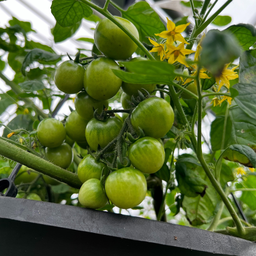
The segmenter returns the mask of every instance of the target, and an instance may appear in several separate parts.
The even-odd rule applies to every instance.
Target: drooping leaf
[[[231,17],[226,15],[227,16],[223,16],[219,15],[214,19],[215,20],[211,23],[217,26],[225,26],[229,24],[232,20],[232,18]]]
[[[74,25],[81,21],[83,17],[88,17],[93,13],[91,8],[84,3],[78,0],[53,0],[52,3],[51,7],[51,11],[57,22],[63,27],[69,27]]]
[[[236,24],[238,25],[233,25],[224,30],[230,33],[236,38],[243,50],[249,50],[249,48],[255,44],[256,40],[256,30],[254,26],[250,24]]]
[[[157,13],[151,8],[149,4],[143,1],[140,1],[130,6],[127,10],[122,12],[122,16],[125,18],[129,20],[135,25],[138,30],[140,35],[140,39],[144,42],[149,43],[148,39],[146,38],[150,37],[154,37],[155,34],[163,31],[167,29],[165,27],[164,25],[160,19]]]
[[[25,57],[23,62],[21,70],[23,75],[25,76],[26,74],[25,68],[29,66],[29,65],[35,61],[39,61],[50,62],[56,61],[56,60],[60,59],[61,56],[54,53],[49,52],[44,50],[35,48],[36,49],[31,50]]]
[[[31,92],[41,90],[45,88],[44,84],[42,84],[44,83],[38,80],[30,80],[19,84],[20,87],[25,91]]]
[[[229,109],[229,114],[226,121],[226,125],[224,128],[225,120],[225,116],[219,116],[212,122],[210,134],[211,138],[211,142],[212,150],[216,151],[221,149],[224,149],[233,144],[239,144],[243,145],[252,146],[256,145],[256,120],[252,118],[248,115],[238,106],[234,106]],[[223,142],[223,137],[225,138]],[[223,144],[223,148],[222,147]]]
[[[120,62],[120,65],[122,65],[127,68],[130,72],[126,72],[121,70],[112,70],[116,75],[124,81],[130,83],[137,83],[141,84],[154,83],[164,83],[169,84],[173,79],[175,77],[174,72],[174,67],[166,62],[156,61],[151,61],[147,60],[147,61],[125,62]]]
[[[65,40],[70,37],[77,31],[81,24],[81,20],[73,25],[68,27],[63,27],[58,23],[57,22],[55,26],[52,30],[52,33],[54,37],[54,42],[56,43],[61,42]]]

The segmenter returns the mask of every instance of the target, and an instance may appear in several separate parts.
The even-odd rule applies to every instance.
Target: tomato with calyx
[[[145,94],[145,90],[149,92],[150,93],[155,89],[156,85],[154,84],[135,84],[123,82],[122,84],[122,88],[125,93],[131,96],[131,95],[135,96],[135,97],[139,95],[139,91]],[[136,57],[129,61],[130,62],[144,61],[148,61],[148,59],[141,57]],[[127,67],[127,71],[129,72],[129,70]]]
[[[106,180],[105,185],[106,194],[113,204],[120,208],[125,209],[132,208],[136,206],[141,203],[144,199],[146,195],[147,189],[147,183],[144,175],[138,170],[134,169],[130,167],[126,167],[113,172],[108,176]]]
[[[103,207],[107,202],[107,198],[102,186],[100,180],[93,178],[92,178],[83,183],[79,191],[78,198],[78,199],[82,206],[86,207],[87,208],[97,209]]]
[[[139,103],[139,104],[133,111],[131,115],[131,123],[135,129],[141,128],[144,132],[146,136],[152,137],[157,139],[164,137],[171,128],[173,124],[174,120],[174,113],[172,108],[164,99],[156,97],[151,97],[147,99]]]
[[[123,60],[127,59],[136,51],[137,47],[136,43],[124,32],[120,28],[107,18],[105,18],[100,21],[96,27],[94,35],[94,40],[97,47],[104,55],[112,59],[119,60]],[[115,16],[115,19],[123,25],[135,38],[139,40],[139,34],[137,28],[128,20],[124,18]]]
[[[165,157],[165,153],[164,148],[161,142],[158,140],[154,138],[148,137],[144,137],[139,139],[130,146],[128,152],[128,156],[133,166],[137,169],[144,173],[154,173],[161,169],[164,163]]]
[[[84,85],[83,86],[84,73],[85,71],[83,66],[71,60],[67,60],[60,64],[61,65],[57,67],[55,74],[55,78],[54,76],[55,83],[59,90],[68,94],[77,93],[82,90]]]
[[[95,151],[98,149],[98,145],[102,148],[103,148],[109,144],[112,140],[116,138],[119,133],[121,129],[123,124],[122,119],[115,116],[116,117],[111,117],[107,119],[104,121],[100,121],[94,118],[90,120],[86,127],[86,133],[85,131],[87,141],[91,149]]]
[[[119,66],[113,60],[106,58],[98,58],[90,63],[87,68],[84,77],[84,86],[86,91],[92,98],[96,100],[101,101],[107,100],[111,98],[117,93],[121,86],[122,80],[118,77],[111,71],[114,69],[119,70]]]
[[[43,146],[47,147],[52,148],[60,146],[63,142],[66,136],[66,132],[62,122],[53,118],[46,118],[40,122],[37,128],[37,135],[38,139]]]
[[[83,183],[88,180],[92,178],[100,179],[103,168],[107,167],[106,166],[105,164],[96,160],[95,158],[88,154],[83,159],[79,164],[78,167],[77,172],[79,180]]]
[[[185,88],[196,95],[198,95],[198,92],[196,84],[193,82],[191,83]],[[194,99],[194,97],[187,92],[185,91],[184,90],[181,94],[181,97],[184,99]]]
[[[67,143],[64,143],[58,147],[54,148],[50,148],[46,147],[45,149],[45,153],[46,159],[53,163],[54,164],[61,167],[65,169],[69,167],[73,159],[73,152],[71,148]]]
[[[78,114],[83,118],[88,121],[92,119],[94,114],[94,112],[96,109],[98,114],[100,114],[102,112],[103,108],[108,108],[108,102],[107,100],[99,101],[94,99],[87,94],[87,92],[82,92],[78,93],[75,99],[75,107]]]
[[[67,134],[72,140],[81,142],[86,142],[85,133],[85,129],[88,122],[88,121],[82,118],[77,112],[78,111],[72,111],[68,117],[66,121],[65,127]]]

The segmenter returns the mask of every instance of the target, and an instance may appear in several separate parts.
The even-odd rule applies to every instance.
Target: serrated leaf
[[[146,38],[150,37],[154,37],[156,33],[159,33],[167,29],[166,28],[160,19],[157,13],[151,8],[149,4],[143,1],[135,3],[135,4],[130,6],[127,10],[122,12],[122,16],[127,19],[131,21],[136,27],[138,30],[140,35],[140,39],[144,42],[149,43],[148,39]]]
[[[25,91],[31,92],[41,90],[43,90],[45,87],[43,83],[44,82],[42,82],[38,80],[30,80],[19,84],[20,87]]]
[[[93,13],[90,7],[88,6],[84,3],[78,0],[53,0],[52,3],[51,7],[51,11],[55,18],[58,23],[63,27],[69,27],[74,25],[81,21],[83,17],[88,17]]]
[[[81,24],[81,21],[80,21],[69,27],[63,27],[58,23],[57,22],[55,26],[52,30],[52,34],[54,37],[54,42],[56,43],[61,42],[69,38],[77,31]]]
[[[227,16],[223,16],[219,15],[214,19],[215,20],[211,23],[217,26],[225,26],[229,24],[232,20],[232,18],[231,17],[226,15]]]
[[[249,50],[249,48],[255,44],[256,40],[256,30],[254,26],[250,24],[236,24],[238,25],[233,25],[224,30],[230,33],[236,38],[243,50]]]
[[[50,62],[58,60],[61,56],[54,53],[48,52],[41,49],[36,49],[38,48],[31,50],[25,57],[23,62],[22,65],[21,71],[24,76],[26,75],[26,71],[25,70],[29,65],[35,61],[41,61]]]

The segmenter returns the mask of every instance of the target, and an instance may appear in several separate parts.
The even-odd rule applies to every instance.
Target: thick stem
[[[23,92],[15,83],[11,81],[1,72],[0,73],[0,77],[6,84],[10,86],[14,93],[18,95],[19,99],[23,101],[31,107],[37,114],[43,116],[41,117],[46,118],[49,116],[45,113],[33,103],[33,101],[27,98],[25,98],[19,97],[19,93],[20,94]]]
[[[125,27],[111,14],[109,12],[87,0],[80,0],[84,3],[97,11],[106,17],[121,29],[132,39],[143,52],[149,59],[154,60],[155,60],[154,58],[144,45]],[[111,4],[115,7],[117,6],[112,3]]]
[[[46,160],[32,154],[17,147],[8,142],[1,140],[0,147],[0,155],[1,155],[19,163],[35,170],[39,172],[47,175],[71,186],[79,189],[82,184],[79,179],[77,175],[70,172],[61,168],[61,167],[57,166],[50,162],[46,161]]]

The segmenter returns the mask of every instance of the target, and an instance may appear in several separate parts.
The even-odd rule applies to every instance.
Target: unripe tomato
[[[78,167],[77,172],[79,180],[83,183],[88,180],[92,178],[100,179],[103,168],[107,166],[103,163],[98,161],[90,155],[88,153],[79,164]]]
[[[147,183],[144,175],[138,170],[128,167],[126,167],[113,172],[107,177],[105,185],[106,194],[113,204],[120,208],[126,209],[131,208],[136,206],[142,202],[146,195],[147,189]]]
[[[86,207],[87,208],[97,209],[103,207],[107,202],[107,198],[101,184],[100,180],[93,178],[88,180],[81,186],[81,187],[79,191],[78,199],[82,206]]]
[[[155,138],[161,138],[166,135],[166,134],[171,128],[173,124],[174,120],[174,113],[172,108],[164,99],[156,97],[151,97],[141,102],[133,111],[131,115],[131,123],[136,130],[139,127],[144,131],[147,136]]]
[[[64,127],[62,123],[60,121],[53,118],[46,118],[40,122],[37,128],[37,136],[39,140],[42,145],[47,147],[52,148],[60,146],[64,140],[66,136],[66,132]]]
[[[54,80],[55,78],[55,83],[59,90],[69,94],[76,93],[82,90],[83,88],[83,79],[85,70],[84,70],[83,66],[71,60],[68,60],[64,62],[59,66],[58,66],[56,70]]]
[[[23,192],[21,192],[17,194],[16,198],[25,198],[31,200],[42,201],[39,195],[35,193],[30,193],[26,196],[27,195]]]
[[[20,169],[15,178],[15,184],[18,185],[22,183],[30,183],[32,182],[38,177],[39,173],[23,165]]]
[[[124,92],[122,92],[120,102],[121,100],[122,107],[125,109],[129,109],[133,107],[133,105],[131,103],[131,96]]]
[[[196,95],[198,95],[198,92],[196,84],[193,82],[191,83],[185,88]],[[194,99],[190,94],[185,91],[183,91],[181,95],[182,98],[185,99]]]
[[[72,111],[68,117],[65,125],[66,131],[68,136],[75,141],[84,142],[86,141],[85,134],[85,129],[88,122],[88,121],[82,118],[77,112],[78,111]]]
[[[123,123],[117,116],[106,119],[108,120],[102,121],[96,120],[95,118],[91,119],[86,127],[86,133],[85,131],[87,141],[91,149],[95,151],[98,149],[98,144],[102,148],[103,148],[109,144],[119,133],[122,127]]]
[[[65,169],[69,167],[73,159],[73,153],[71,147],[66,143],[64,143],[58,147],[54,148],[50,148],[46,147],[45,149],[45,153],[46,159],[58,166],[59,166]]]
[[[123,90],[126,94],[135,96],[135,97],[139,95],[138,92],[139,91],[143,93],[146,92],[143,89],[147,90],[150,94],[155,88],[155,84],[135,84],[123,82],[122,84],[122,88]],[[131,62],[144,61],[148,61],[148,59],[142,57],[138,57],[133,59],[129,61]],[[129,71],[129,69],[126,70]]]
[[[111,98],[117,93],[121,86],[122,80],[115,75],[112,71],[112,69],[119,69],[119,67],[113,60],[105,58],[98,58],[90,63],[87,68],[84,77],[84,85],[85,89],[90,96],[94,99],[99,101],[103,101]]]
[[[111,21],[107,18],[103,18],[98,24],[95,30],[94,36],[94,40],[97,47],[104,55],[112,59],[119,60],[124,60],[130,57],[136,50],[137,46],[133,40],[126,34],[116,25]],[[139,40],[139,35],[138,31],[134,25],[128,20],[121,17],[116,17],[115,15],[115,19],[116,19]]]
[[[75,107],[78,114],[83,118],[88,121],[92,119],[93,118],[94,110],[98,109],[97,110],[97,112],[100,114],[105,106],[105,108],[108,108],[108,102],[107,100],[101,101],[96,100],[91,97],[85,91],[83,92],[78,93],[75,99]]]
[[[165,153],[164,148],[161,142],[158,140],[154,138],[148,137],[144,137],[139,139],[130,146],[128,152],[128,156],[133,166],[137,169],[144,173],[154,173],[161,169],[164,163],[165,157]]]

